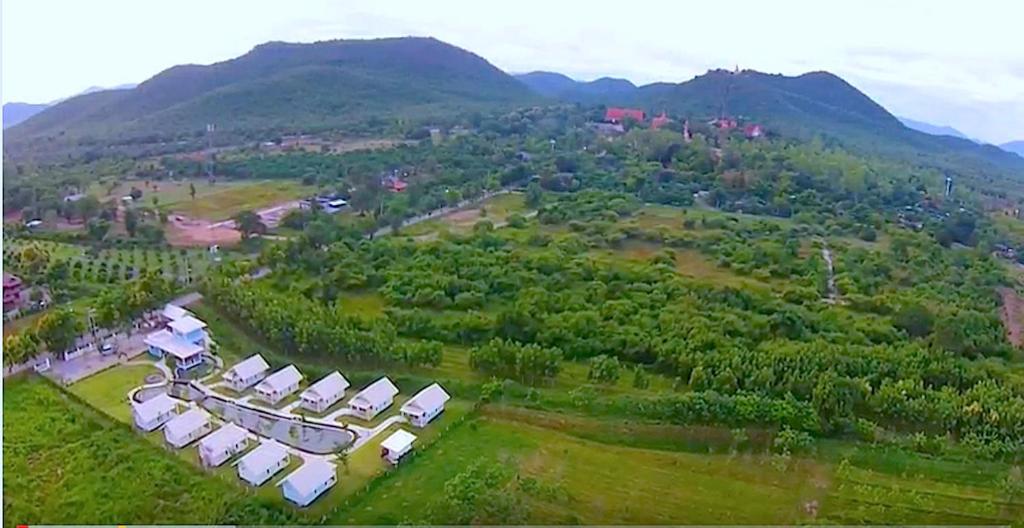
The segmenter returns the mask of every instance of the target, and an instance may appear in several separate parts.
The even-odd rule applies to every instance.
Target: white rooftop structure
[[[225,377],[231,375],[242,379],[246,379],[265,371],[269,369],[269,364],[264,360],[260,354],[256,354],[235,365],[225,373]]]
[[[185,315],[185,316],[170,322],[167,326],[176,332],[183,335],[188,334],[196,330],[200,330],[207,327],[206,323],[190,315]]]
[[[200,449],[215,451],[220,451],[225,450],[245,439],[248,434],[246,430],[232,423],[228,422],[217,430],[203,438],[199,443]]]
[[[439,384],[434,383],[419,392],[402,406],[402,411],[406,412],[407,409],[411,411],[419,410],[420,411],[431,411],[443,406],[451,397]]]
[[[319,380],[304,391],[302,397],[306,397],[328,399],[339,393],[343,393],[351,385],[340,372],[335,371]]]
[[[269,440],[264,442],[240,459],[237,466],[239,476],[253,485],[258,486],[264,482],[287,465],[289,456],[287,448],[274,440]]]
[[[161,316],[171,321],[175,321],[184,317],[193,315],[189,311],[181,307],[168,303],[164,307],[161,313]]]
[[[400,429],[381,442],[381,447],[388,450],[390,452],[404,452],[408,450],[416,439],[417,437],[411,433],[401,429]]]
[[[140,420],[145,422],[149,422],[167,413],[175,410],[177,404],[175,400],[170,397],[166,394],[162,393],[154,397],[140,403],[133,405],[133,410]]]
[[[279,484],[282,488],[285,497],[302,506],[306,506],[336,482],[336,466],[322,459],[309,459],[300,468],[289,475]]]
[[[199,428],[204,424],[208,422],[208,418],[206,413],[199,409],[193,408],[177,417],[166,424],[165,429],[169,430],[172,434],[179,436]]]
[[[398,394],[399,390],[391,381],[388,377],[382,377],[364,389],[353,397],[349,404],[364,404],[371,407],[382,402],[391,401],[394,396]]]
[[[147,335],[144,341],[147,346],[155,347],[173,356],[178,359],[185,360],[203,352],[204,348],[198,344],[190,342],[175,335],[168,330],[164,329]]]
[[[257,390],[263,390],[267,392],[276,391],[282,391],[300,382],[304,378],[299,370],[293,365],[288,365],[263,379],[257,387]]]

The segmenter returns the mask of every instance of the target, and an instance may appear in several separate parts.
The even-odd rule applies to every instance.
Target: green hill
[[[220,131],[302,130],[344,125],[374,117],[409,116],[458,108],[527,102],[537,98],[526,87],[477,55],[431,38],[398,38],[373,40],[336,40],[310,44],[266,43],[240,57],[216,64],[175,66],[128,90],[103,91],[72,98],[52,107],[7,131],[6,146],[15,148],[34,143],[99,143],[165,140],[202,134],[207,123],[215,123]]]
[[[828,72],[813,72],[793,77],[769,74],[748,70],[739,72],[713,70],[682,83],[654,83],[630,89],[619,82],[614,90],[595,90],[586,83],[576,82],[575,86],[562,85],[555,96],[565,101],[637,106],[653,114],[665,110],[676,116],[699,120],[723,116],[735,117],[765,125],[772,132],[803,139],[818,138],[828,143],[836,143],[861,152],[886,156],[943,169],[967,172],[975,169],[1011,171],[1018,176],[1024,169],[1022,158],[994,147],[979,145],[969,140],[946,136],[934,136],[908,128],[896,117],[846,81]],[[519,79],[537,92],[551,96],[536,87],[537,83],[556,73]]]

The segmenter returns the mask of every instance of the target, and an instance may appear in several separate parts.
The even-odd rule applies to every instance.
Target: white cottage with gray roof
[[[434,383],[419,392],[415,395],[401,407],[401,414],[413,425],[421,428],[425,426],[442,412],[443,412],[445,404],[450,398],[448,394],[439,384]]]
[[[172,398],[166,394],[161,393],[154,397],[140,403],[136,403],[132,405],[132,414],[134,422],[142,431],[153,431],[176,416],[177,402]]]
[[[166,423],[164,427],[164,435],[167,442],[172,446],[176,448],[181,448],[209,433],[211,429],[211,425],[207,413],[199,409],[191,409]]]
[[[276,404],[284,398],[298,390],[300,381],[302,381],[303,377],[299,370],[293,365],[289,365],[268,376],[256,385],[255,390],[259,398],[271,404]]]
[[[268,363],[264,360],[260,354],[256,354],[235,365],[221,376],[234,391],[241,392],[263,379],[267,374],[270,368]]]
[[[286,467],[289,463],[289,453],[283,445],[273,440],[268,440],[241,458],[237,465],[238,474],[240,478],[254,486],[260,486],[274,475]]]
[[[302,407],[314,412],[323,413],[334,404],[343,398],[346,390],[351,385],[340,372],[335,371],[321,379],[302,392],[300,397]]]
[[[307,506],[337,483],[336,466],[321,459],[308,459],[303,466],[286,477],[280,484],[284,497],[300,506]]]
[[[373,383],[354,396],[348,403],[349,406],[355,415],[366,420],[370,420],[393,403],[394,396],[400,393],[398,389],[389,378],[383,377]]]

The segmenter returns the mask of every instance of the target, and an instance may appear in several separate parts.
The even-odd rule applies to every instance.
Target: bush
[[[787,427],[779,431],[773,441],[773,448],[775,452],[782,454],[793,454],[807,452],[812,446],[814,441],[811,435],[803,431],[794,430]]]

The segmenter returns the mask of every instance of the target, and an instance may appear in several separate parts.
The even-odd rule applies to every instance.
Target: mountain
[[[92,86],[73,96],[59,99],[46,103],[29,103],[17,102],[5,103],[3,106],[3,128],[6,129],[28,119],[34,115],[39,113],[53,105],[79,95],[83,95],[106,90],[122,90],[134,88],[137,84],[124,84],[111,87],[106,87]]]
[[[1024,158],[1024,140],[1018,140],[1001,144],[998,147],[1005,151],[1014,153]]]
[[[698,121],[723,116],[735,117],[764,125],[768,130],[788,136],[806,139],[815,138],[873,155],[884,155],[945,170],[968,171],[980,164],[1013,171],[1018,175],[1024,172],[1024,165],[1018,157],[992,146],[979,145],[964,138],[931,135],[906,127],[900,120],[855,87],[834,74],[819,71],[791,77],[754,71],[712,70],[691,80],[679,83],[661,82],[630,88],[624,82],[616,83],[616,89],[602,92],[584,87],[592,83],[561,84],[557,98],[571,102],[585,102],[639,107],[651,113],[663,110]],[[531,74],[532,78],[519,79],[539,93],[538,76]],[[559,74],[546,73],[539,79],[550,79]]]
[[[548,97],[572,102],[591,103],[601,102],[601,100],[628,97],[636,92],[637,87],[631,82],[625,79],[604,77],[588,82],[575,80],[560,73],[537,71],[514,76],[520,81],[537,93]]]
[[[50,106],[49,104],[37,104],[16,102],[2,104],[2,123],[4,129],[18,124],[41,112]]]
[[[276,131],[298,131],[354,125],[372,118],[442,114],[457,108],[531,102],[539,99],[521,83],[478,56],[432,38],[393,38],[372,40],[336,40],[305,44],[272,42],[260,45],[241,57],[210,65],[173,66],[129,90],[106,90],[70,98],[9,129],[4,146],[14,150],[50,143],[69,144],[162,141],[202,134],[209,122],[225,134]]]
[[[977,142],[956,129],[949,126],[944,126],[936,125],[903,117],[897,117],[903,124],[909,128],[932,135],[941,135],[950,136]]]

